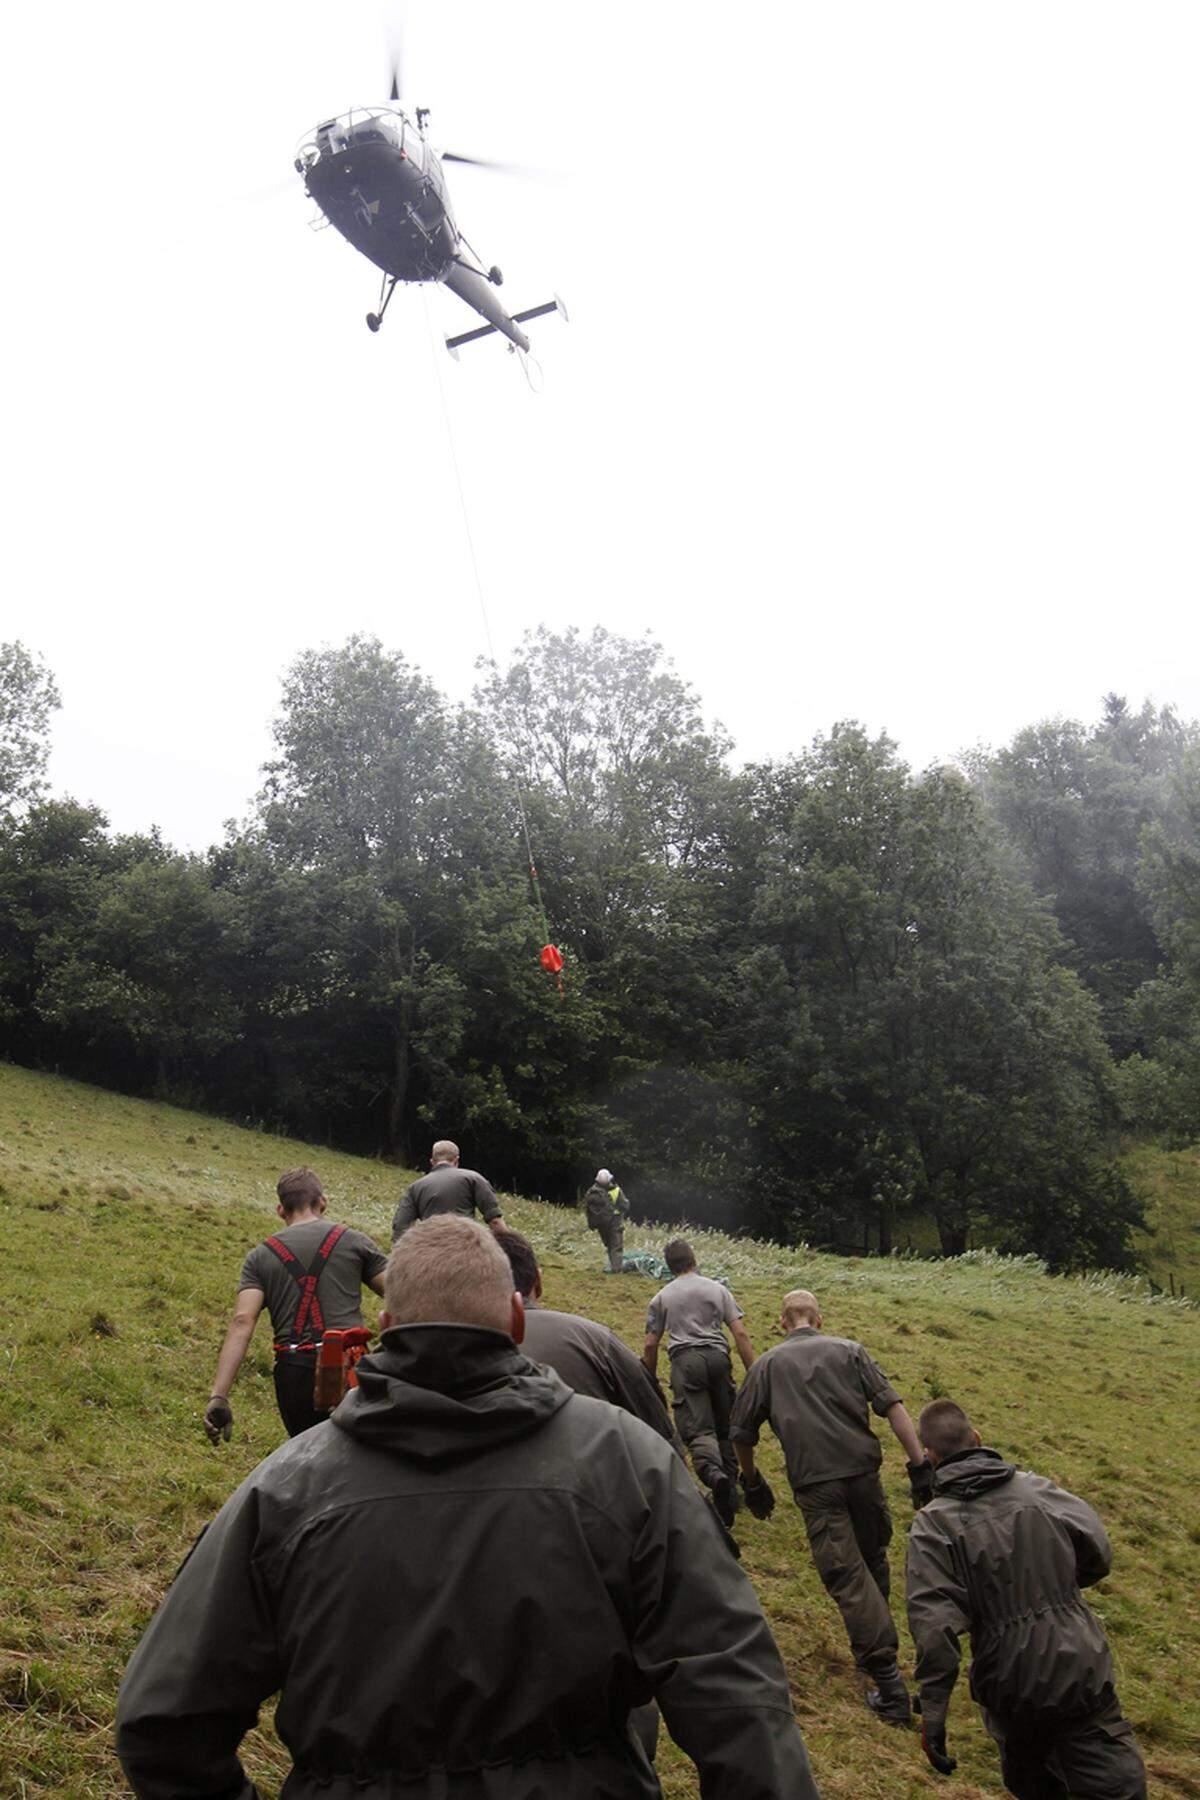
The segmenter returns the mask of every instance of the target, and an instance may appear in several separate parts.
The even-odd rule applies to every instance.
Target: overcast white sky
[[[374,270],[331,230],[314,234],[300,181],[283,193],[297,142],[320,118],[384,95],[388,9],[372,0],[222,0],[205,8],[111,2],[10,8],[3,24],[6,268],[0,303],[5,362],[3,638],[20,637],[55,669],[63,693],[52,770],[55,786],[102,805],[120,830],[159,824],[175,843],[204,848],[255,793],[283,667],[302,648],[372,631],[464,699],[484,642],[432,359],[439,358],[499,654],[537,622],[656,634],[747,757],[788,753],[844,716],[890,731],[917,766],[1054,712],[1092,717],[1110,687],[1200,713],[1196,631],[1198,577],[1200,9],[1187,3],[876,3],[519,5],[410,0],[405,98],[428,106],[439,145],[549,167],[562,179],[537,185],[452,169],[457,218],[515,307],[563,294],[572,316],[533,327],[546,385],[535,397],[498,341],[447,359],[439,335],[473,321],[449,294],[400,289],[377,338],[362,322],[378,293]]]

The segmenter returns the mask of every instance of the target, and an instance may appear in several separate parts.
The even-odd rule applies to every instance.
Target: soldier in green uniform
[[[609,1256],[610,1273],[622,1273],[624,1264],[623,1252],[624,1222],[630,1211],[630,1201],[607,1168],[601,1168],[583,1198],[588,1226],[599,1234]]]
[[[233,1415],[228,1396],[265,1303],[271,1319],[275,1357],[274,1377],[277,1403],[289,1437],[309,1429],[329,1415],[314,1406],[315,1367],[324,1329],[362,1328],[361,1287],[365,1284],[381,1295],[386,1258],[375,1243],[362,1232],[328,1221],[321,1181],[311,1168],[301,1167],[284,1173],[277,1185],[278,1211],[285,1228],[249,1252],[243,1263],[235,1308],[218,1360],[211,1396],[204,1414],[204,1428],[212,1443],[231,1438]]]
[[[691,1455],[697,1477],[711,1490],[714,1508],[727,1531],[733,1524],[737,1507],[737,1460],[730,1438],[730,1421],[735,1395],[726,1326],[731,1333],[747,1372],[756,1358],[740,1309],[727,1286],[699,1273],[692,1245],[681,1237],[665,1245],[664,1258],[674,1278],[652,1298],[648,1310],[642,1361],[652,1376],[656,1376],[660,1341],[666,1335],[675,1417],[679,1432]]]
[[[932,1490],[932,1472],[902,1399],[860,1343],[823,1334],[821,1310],[813,1293],[798,1288],[783,1298],[781,1324],[786,1337],[758,1358],[738,1393],[731,1429],[749,1510],[760,1518],[769,1512],[753,1453],[761,1425],[768,1421],[782,1445],[796,1504],[801,1508],[818,1574],[841,1610],[857,1666],[874,1682],[865,1698],[875,1713],[889,1723],[906,1724],[911,1718],[910,1700],[897,1666],[898,1634],[889,1606],[890,1574],[886,1551],[893,1528],[879,1476],[882,1448],[869,1422],[870,1411],[886,1420],[906,1452],[914,1505],[920,1506]]]
[[[1079,1591],[1109,1575],[1113,1553],[1101,1520],[1088,1504],[1044,1477],[1018,1469],[986,1447],[961,1407],[945,1397],[924,1407],[918,1429],[935,1471],[933,1497],[914,1522],[908,1544],[907,1617],[917,1652],[916,1675],[922,1702],[922,1745],[933,1768],[948,1776],[956,1766],[946,1747],[946,1712],[959,1667],[961,1634],[970,1632],[973,1656],[969,1683],[988,1730],[999,1745],[1004,1786],[1021,1800],[1146,1800],[1146,1773],[1131,1730],[1118,1704],[1112,1659],[1102,1626]]]
[[[430,1159],[430,1172],[409,1187],[395,1211],[392,1224],[393,1246],[414,1222],[451,1213],[469,1217],[478,1212],[483,1221],[496,1233],[504,1229],[502,1210],[490,1182],[477,1171],[460,1168],[460,1150],[452,1140],[439,1140],[433,1144]]]

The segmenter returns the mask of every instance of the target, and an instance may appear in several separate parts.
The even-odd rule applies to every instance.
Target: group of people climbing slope
[[[213,1443],[231,1435],[230,1388],[264,1304],[274,1329],[276,1397],[290,1441],[253,1471],[196,1544],[129,1665],[118,1707],[118,1748],[135,1791],[149,1800],[217,1794],[252,1800],[237,1749],[264,1699],[278,1691],[277,1727],[293,1759],[287,1799],[609,1800],[661,1793],[653,1764],[660,1720],[698,1767],[705,1800],[805,1800],[817,1794],[782,1661],[754,1590],[738,1567],[737,1515],[768,1521],[777,1501],[755,1455],[764,1424],[775,1433],[820,1579],[839,1608],[872,1713],[905,1728],[917,1709],[928,1764],[952,1775],[946,1720],[965,1635],[972,1641],[971,1691],[999,1748],[1005,1788],[1020,1800],[1145,1800],[1145,1769],[1119,1705],[1108,1643],[1080,1590],[1108,1574],[1112,1552],[1098,1516],[1084,1501],[990,1451],[956,1402],[937,1399],[913,1422],[901,1397],[861,1343],[827,1333],[817,1297],[801,1288],[783,1295],[778,1342],[757,1355],[729,1285],[703,1275],[685,1238],[664,1247],[669,1279],[649,1302],[641,1359],[607,1326],[548,1306],[535,1247],[507,1226],[492,1186],[443,1140],[396,1210],[390,1259],[362,1234],[329,1222],[320,1181],[306,1168],[279,1180],[280,1232],[248,1254],[203,1424]],[[904,1453],[913,1511],[905,1586],[918,1698],[901,1675],[887,1550],[893,1532],[871,1413],[886,1421]],[[584,1201],[617,1274],[630,1202],[604,1168]],[[381,1347],[363,1358],[362,1286],[382,1294]],[[321,1384],[332,1343],[342,1359],[342,1385]],[[665,1337],[673,1406],[656,1377]],[[735,1388],[729,1338],[746,1372]]]

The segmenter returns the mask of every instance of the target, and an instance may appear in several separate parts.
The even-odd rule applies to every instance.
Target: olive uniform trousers
[[[735,1482],[739,1465],[730,1438],[730,1418],[736,1394],[729,1355],[724,1348],[714,1343],[689,1345],[670,1353],[670,1377],[676,1426],[691,1456],[697,1478],[711,1489],[722,1476]]]
[[[856,1665],[875,1678],[896,1673],[899,1638],[889,1605],[890,1573],[886,1551],[892,1535],[892,1522],[877,1470],[855,1476],[807,1485],[796,1492],[818,1573],[842,1613]]]

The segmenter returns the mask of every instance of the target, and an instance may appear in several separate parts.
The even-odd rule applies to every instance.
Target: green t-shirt
[[[319,1279],[318,1299],[326,1328],[339,1329],[363,1325],[360,1288],[385,1268],[387,1258],[368,1236],[352,1228],[346,1228],[333,1248]],[[264,1243],[251,1250],[245,1258],[237,1290],[257,1289],[264,1293],[276,1342],[291,1342],[300,1300],[300,1288],[288,1266]],[[303,1220],[274,1234],[297,1259],[302,1271],[308,1268],[335,1222],[324,1217]],[[318,1341],[320,1333],[307,1326],[300,1341]]]

